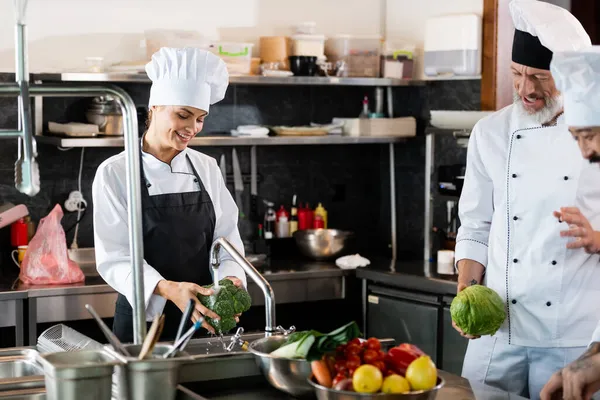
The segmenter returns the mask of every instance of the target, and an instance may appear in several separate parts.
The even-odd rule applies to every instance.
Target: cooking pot
[[[93,124],[98,125],[100,134],[110,136],[122,136],[124,131],[123,130],[122,113],[119,105],[112,96],[108,95],[93,98],[92,102],[86,112],[87,121]]]

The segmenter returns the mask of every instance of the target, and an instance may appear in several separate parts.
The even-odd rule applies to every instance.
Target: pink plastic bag
[[[31,240],[29,244],[22,263],[19,277],[22,282],[26,284],[65,284],[76,283],[84,281],[85,277],[81,269],[78,264],[71,260],[68,255],[66,243],[65,233],[60,222],[64,214],[60,205],[57,204],[54,208],[46,217],[41,219],[36,233]]]

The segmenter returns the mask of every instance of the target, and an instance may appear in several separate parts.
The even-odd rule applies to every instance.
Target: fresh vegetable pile
[[[305,359],[309,361],[318,360],[325,354],[332,352],[339,346],[345,344],[361,335],[359,328],[355,322],[351,322],[327,334],[312,330],[310,331],[296,332],[290,335],[285,343],[276,350],[270,353],[271,356],[293,359]]]
[[[236,327],[235,315],[245,312],[251,307],[251,297],[245,289],[235,286],[231,280],[227,279],[223,279],[219,281],[219,288],[214,295],[206,296],[198,294],[198,299],[204,306],[213,311],[220,317],[220,320],[214,320],[210,318],[206,318],[207,323],[213,327],[217,333],[226,333]],[[204,287],[214,289],[212,285],[208,285]]]
[[[450,309],[452,320],[464,333],[475,336],[492,335],[500,328],[506,317],[504,302],[502,299],[494,290],[482,285],[475,285],[467,287],[463,290],[453,299]]]
[[[429,390],[437,385],[437,369],[431,358],[414,345],[404,343],[391,349],[387,353],[382,351],[380,341],[375,338],[370,338],[366,341],[355,338],[345,344],[340,345],[334,352],[324,354],[321,359],[312,361],[311,366],[315,380],[321,385],[335,390],[365,393],[407,393],[412,391]]]

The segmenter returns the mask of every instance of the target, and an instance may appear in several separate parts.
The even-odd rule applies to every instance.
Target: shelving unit
[[[334,85],[343,86],[371,86],[380,87],[403,86],[424,86],[427,81],[417,80],[408,80],[387,78],[317,77],[276,77],[254,76],[230,76],[230,84],[263,85],[303,85],[316,86],[321,85],[330,86]],[[99,73],[83,72],[67,72],[63,73],[47,73],[31,74],[31,81],[58,82],[99,82],[110,83],[127,82],[150,83],[150,80],[145,72],[103,72]]]
[[[190,141],[189,146],[246,146],[309,145],[329,145],[352,144],[377,144],[398,143],[406,141],[409,138],[401,137],[355,137],[330,135],[321,137],[312,136],[300,137],[238,137],[216,136],[202,136],[194,138]],[[37,143],[53,145],[65,148],[98,147],[124,147],[124,137],[78,138],[67,138],[52,136],[35,136]]]

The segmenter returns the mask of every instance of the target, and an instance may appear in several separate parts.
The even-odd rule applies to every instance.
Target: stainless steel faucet
[[[257,284],[264,294],[265,302],[265,336],[270,336],[274,333],[282,331],[275,326],[275,298],[274,293],[270,285],[267,281],[235,248],[232,244],[223,237],[219,237],[212,244],[210,252],[210,261],[212,269],[218,269],[220,265],[219,254],[221,248],[231,255],[235,262],[242,267],[246,274]]]

